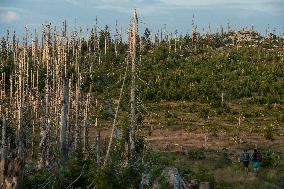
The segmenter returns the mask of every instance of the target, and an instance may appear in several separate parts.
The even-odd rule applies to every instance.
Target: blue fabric
[[[249,161],[243,161],[243,163],[244,167],[248,167],[249,165]]]
[[[250,154],[246,152],[244,154],[243,152],[242,161],[249,161],[250,159]]]
[[[255,161],[251,164],[254,166],[252,167],[256,169],[260,168],[260,162],[259,161]]]

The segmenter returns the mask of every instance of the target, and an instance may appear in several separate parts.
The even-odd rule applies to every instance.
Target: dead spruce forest
[[[199,33],[197,23],[192,19],[192,33],[183,34],[177,30],[172,32],[162,29],[157,32],[139,26],[140,20],[135,12],[127,30],[117,26],[113,29],[99,24],[99,20],[95,18],[93,27],[88,29],[72,28],[64,21],[61,26],[56,27],[50,23],[37,30],[30,28],[23,29],[24,35],[17,35],[11,30],[1,36],[0,59],[0,75],[1,149],[0,180],[1,188],[13,189],[32,188],[95,188],[99,189],[158,188],[198,188],[198,183],[207,182],[216,188],[284,188],[284,38],[272,31],[263,36],[253,28],[248,28],[238,31],[228,25],[228,28],[219,27],[217,32],[212,32],[210,26],[203,33]],[[256,144],[261,151],[263,158],[260,174],[246,176],[239,161],[243,149],[252,150]]]

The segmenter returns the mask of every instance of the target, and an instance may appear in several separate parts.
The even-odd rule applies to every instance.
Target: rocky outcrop
[[[172,167],[168,167],[164,169],[159,177],[152,181],[151,176],[149,173],[145,173],[143,174],[141,183],[140,188],[143,189],[149,188],[154,189],[159,189],[165,187],[166,184],[169,189],[198,189],[198,183],[196,182],[192,182],[190,183],[186,182],[179,172],[177,168]]]

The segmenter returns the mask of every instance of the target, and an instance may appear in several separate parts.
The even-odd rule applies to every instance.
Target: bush
[[[209,121],[208,124],[207,128],[208,126],[208,131],[214,134],[213,135],[213,136],[217,136],[217,134],[219,130],[219,128],[217,122],[213,121]]]
[[[165,114],[165,118],[177,118],[177,114],[174,112],[167,111]]]
[[[213,174],[211,173],[209,169],[204,166],[199,165],[195,171],[195,175],[200,182],[205,181],[209,182],[213,184],[215,183],[215,179]]]
[[[203,149],[189,149],[188,151],[188,155],[190,159],[195,160],[202,160],[206,158],[205,154]]]
[[[230,115],[227,117],[227,121],[228,121],[233,124],[233,123],[237,123],[237,118],[234,116]]]
[[[269,126],[265,128],[264,133],[264,137],[268,140],[273,140],[274,136],[274,130],[273,126]]]
[[[210,107],[206,106],[205,106],[201,108],[200,115],[201,117],[206,118],[210,115]]]
[[[166,120],[166,126],[171,126],[176,125],[176,119],[174,118],[169,118],[167,119]]]
[[[47,188],[52,188],[53,186],[53,180],[56,180],[55,175],[51,174],[50,170],[44,169],[42,169],[38,171],[33,170],[33,172],[28,173],[30,174],[25,174],[24,179],[24,188],[41,188],[44,186]]]
[[[280,155],[274,152],[269,149],[270,150],[265,151],[262,158],[262,166],[264,167],[268,167],[272,168],[273,167],[277,167],[279,165],[280,161]]]
[[[192,132],[197,130],[197,127],[191,122],[190,122],[186,125],[186,129],[188,132]]]

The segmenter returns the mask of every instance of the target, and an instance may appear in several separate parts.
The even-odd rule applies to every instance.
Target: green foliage
[[[273,140],[275,132],[275,130],[272,125],[268,126],[264,129],[264,137],[268,140]]]
[[[172,165],[173,165],[174,161],[175,163],[176,158],[175,154],[174,154],[170,152],[154,151],[149,151],[145,159],[145,161],[146,161],[154,165],[157,165],[161,167],[162,168]]]
[[[279,165],[280,161],[280,155],[270,149],[268,150],[267,150],[262,154],[262,158],[261,165],[264,167],[268,167],[272,168],[273,167],[277,167]]]
[[[161,177],[160,181],[160,185],[161,189],[169,189],[170,188],[170,184],[168,180],[166,178],[162,177]]]
[[[163,57],[161,52],[165,49],[159,46],[153,48],[156,49],[143,58],[143,72],[142,77],[149,85],[145,86],[144,95],[145,99],[150,100],[191,100],[210,104],[213,107],[219,107],[221,104],[221,91],[225,94],[224,98],[226,102],[238,99],[250,99],[251,102],[264,104],[265,103],[281,102],[281,97],[284,93],[283,87],[284,79],[283,81],[284,71],[275,65],[268,64],[267,62],[276,60],[276,57],[269,60],[260,53],[267,54],[266,50],[260,51],[253,48],[243,48],[238,51],[231,49],[226,49],[224,53],[213,52],[198,57],[194,56],[185,57],[183,56],[166,56],[166,52]],[[224,109],[224,113],[229,110]],[[259,55],[262,58],[259,60]],[[226,52],[228,55],[226,58]]]
[[[211,108],[208,106],[203,106],[200,111],[201,112],[199,112],[201,117],[204,118],[208,118],[209,115],[210,117],[211,113]]]
[[[68,162],[68,170],[66,176],[66,180],[70,181],[78,179],[73,185],[75,187],[83,186],[84,185],[87,183],[88,183],[87,172],[88,174],[88,169],[92,166],[90,161],[85,159],[83,152],[81,148],[78,148],[72,153]]]
[[[188,123],[187,124],[185,129],[189,132],[192,132],[198,129],[196,125],[193,124],[195,123],[190,122]]]
[[[55,175],[50,174],[50,170],[46,169],[42,169],[38,171],[32,170],[30,170],[29,174],[25,174],[24,177],[24,188],[52,188],[52,187],[54,184]]]
[[[213,184],[215,183],[215,179],[213,174],[212,173],[207,167],[200,165],[198,166],[197,167],[194,173],[198,180],[202,182],[203,181],[209,182]]]
[[[205,153],[203,149],[188,149],[188,157],[193,160],[202,160],[206,158],[206,157]]]
[[[237,123],[237,118],[236,117],[232,115],[228,115],[227,120],[231,123]]]
[[[165,116],[165,118],[177,118],[177,114],[174,112],[166,111]]]
[[[217,122],[213,121],[209,121],[207,127],[209,131],[213,133],[213,136],[217,136],[217,134],[219,130],[219,128]]]

